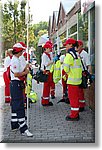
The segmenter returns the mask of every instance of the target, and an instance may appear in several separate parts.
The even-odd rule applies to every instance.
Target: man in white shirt
[[[83,45],[83,41],[79,40],[78,41],[78,45],[79,45],[77,49],[75,50],[78,52],[81,59],[86,70],[87,70],[91,73],[89,74],[92,74],[92,70],[91,65],[89,54],[84,50]],[[85,100],[83,88],[80,88],[79,97],[80,97],[79,104],[80,104],[79,107],[80,107],[79,110],[80,112],[84,111],[85,104]]]

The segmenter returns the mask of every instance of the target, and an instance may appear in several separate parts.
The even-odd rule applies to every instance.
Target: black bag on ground
[[[42,70],[38,70],[34,76],[32,77],[38,82],[46,82],[48,78],[48,74],[44,74]]]

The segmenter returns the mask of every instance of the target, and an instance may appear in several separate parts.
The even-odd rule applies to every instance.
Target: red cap
[[[68,44],[75,44],[76,42],[77,41],[71,38],[67,39],[66,42],[62,45],[66,46]]]
[[[76,41],[78,42],[78,45],[83,45],[83,41],[81,40]]]
[[[24,50],[27,49],[20,44],[21,43],[17,43],[13,46],[13,50],[16,50],[14,51],[19,52]]]
[[[42,47],[45,48],[50,48],[51,50],[52,46],[48,43],[46,42],[44,46]]]
[[[51,45],[53,48],[53,45],[51,41],[50,40],[45,43],[47,43]]]
[[[53,44],[50,40],[46,42],[46,43],[50,44],[52,48],[51,49],[50,51],[52,52]]]
[[[23,47],[27,48],[26,44],[23,42],[19,42]]]

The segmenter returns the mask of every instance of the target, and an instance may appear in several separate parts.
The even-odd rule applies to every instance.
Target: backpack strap
[[[76,53],[77,52],[72,51],[68,51],[69,55],[70,53],[74,59],[78,59],[78,57]]]

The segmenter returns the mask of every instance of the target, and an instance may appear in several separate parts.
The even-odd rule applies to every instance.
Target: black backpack
[[[35,73],[37,74],[34,74],[33,78],[38,82],[46,82],[48,78],[48,74],[44,74],[42,70],[40,69]]]

